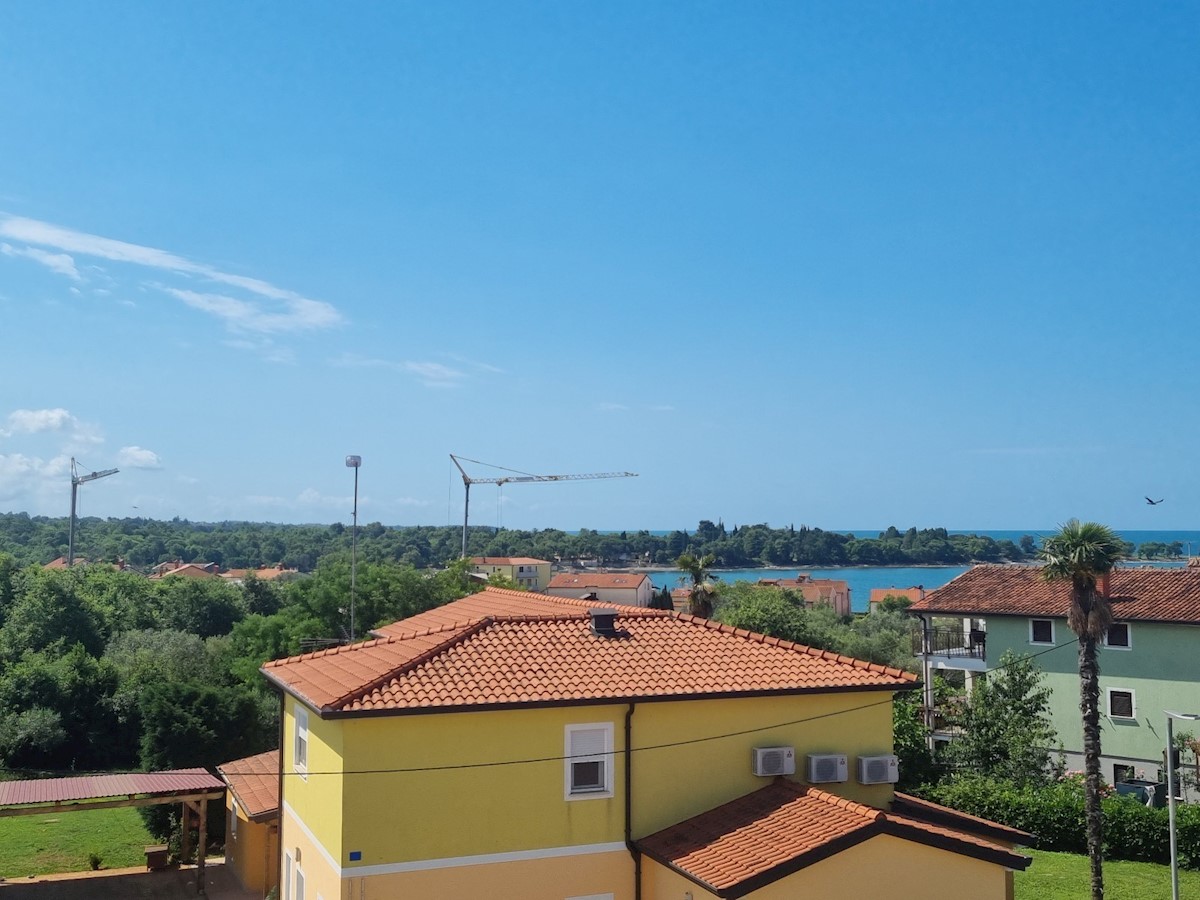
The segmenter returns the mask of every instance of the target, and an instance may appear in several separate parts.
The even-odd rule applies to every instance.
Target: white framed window
[[[613,751],[614,727],[611,722],[579,725],[567,725],[565,731],[565,752],[564,781],[565,799],[569,800],[610,798],[614,796],[614,774]]]
[[[1136,710],[1135,693],[1132,689],[1110,688],[1107,692],[1107,706],[1108,714],[1111,718],[1128,719],[1136,719]]]
[[[1131,636],[1131,626],[1127,623],[1113,623],[1108,629],[1104,637],[1103,645],[1108,648],[1128,650],[1132,649]]]
[[[295,881],[294,900],[305,900],[305,875],[297,862],[295,869]]]
[[[308,712],[297,703],[294,714],[294,726],[293,765],[295,770],[303,775],[307,773],[308,725]]]
[[[285,851],[284,858],[283,889],[283,900],[293,900],[293,887],[294,858],[291,853]]]
[[[1051,619],[1030,619],[1030,643],[1034,644],[1055,645],[1055,634],[1054,621]]]

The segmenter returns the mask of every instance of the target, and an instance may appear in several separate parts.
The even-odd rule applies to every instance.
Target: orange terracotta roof
[[[181,577],[206,578],[214,578],[219,577],[213,569],[214,564],[188,563],[148,576],[152,579],[157,579],[176,576]]]
[[[474,565],[492,565],[496,566],[507,565],[551,565],[550,561],[533,558],[523,557],[473,557],[470,562]]]
[[[278,749],[224,764],[217,769],[247,817],[254,822],[277,817],[279,805],[279,780],[280,762]]]
[[[560,573],[552,576],[547,590],[560,589],[580,590],[597,589],[612,589],[617,588],[638,589],[649,577],[643,573]]]
[[[723,898],[740,898],[812,864],[880,834],[889,834],[1008,867],[1024,869],[1031,861],[1005,848],[952,830],[874,808],[814,788],[779,779],[761,789],[638,841],[637,846],[647,855]]]
[[[938,823],[987,838],[1025,846],[1029,845],[1035,839],[1032,834],[989,820],[977,817],[915,796],[900,792],[895,792],[891,809],[895,813],[907,815],[931,823]]]
[[[920,585],[907,588],[874,588],[870,590],[869,603],[878,603],[890,596],[907,598],[914,602],[921,600],[928,593]]]
[[[595,636],[587,610],[563,609],[557,613],[526,616],[492,616],[431,631],[346,646],[268,663],[261,668],[267,678],[323,713],[414,712],[538,704],[566,704],[652,698],[686,698],[854,690],[902,690],[915,685],[916,675],[672,612],[623,608],[616,624],[623,634],[615,638]]]
[[[298,574],[298,570],[284,568],[280,565],[257,568],[236,568],[220,573],[220,577],[228,580],[237,579],[244,579],[249,575],[254,575],[259,581],[270,581],[275,580],[285,575]]]
[[[374,629],[371,633],[381,637],[403,637],[438,628],[473,623],[489,616],[518,616],[548,614],[553,615],[565,611],[580,613],[598,605],[593,601],[587,601],[577,598],[566,598],[524,591],[489,587],[479,592],[397,622]]]
[[[1047,582],[1041,578],[1041,567],[993,565],[978,565],[908,607],[911,611],[953,614],[1067,617],[1071,590],[1069,582]],[[1151,621],[1200,623],[1200,569],[1138,567],[1117,569],[1112,573],[1109,592],[1114,618],[1118,621]]]

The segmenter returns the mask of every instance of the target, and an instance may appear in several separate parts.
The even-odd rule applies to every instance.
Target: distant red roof
[[[473,557],[470,562],[474,565],[491,565],[495,566],[518,565],[551,565],[550,561],[533,558],[523,557]]]
[[[928,593],[921,585],[905,588],[874,588],[870,590],[869,602],[873,604],[884,601],[887,597],[907,598],[915,603],[923,598]]]
[[[560,573],[554,575],[549,582],[548,590],[560,589],[579,590],[612,589],[638,589],[649,577],[643,573]]]
[[[134,796],[172,796],[223,791],[225,784],[202,768],[153,772],[114,774],[0,782],[0,806],[14,806],[81,801]]]
[[[722,898],[740,898],[835,853],[882,833],[1015,869],[1025,869],[1031,860],[1000,845],[912,816],[869,807],[827,792],[781,779],[757,791],[644,838],[636,844],[649,857],[678,872]]]
[[[1066,617],[1069,613],[1071,588],[1069,582],[1048,582],[1042,579],[1042,567],[994,565],[978,565],[909,606],[911,611],[944,614]],[[1200,624],[1200,568],[1178,568],[1136,567],[1115,569],[1111,575],[1109,593],[1114,618],[1118,621],[1155,621]]]
[[[227,763],[217,768],[228,785],[238,803],[249,819],[257,821],[273,818],[278,815],[280,758],[278,749]]]
[[[67,561],[65,556],[61,556],[42,566],[45,569],[64,569],[68,568]],[[77,556],[74,561],[74,565],[86,565],[88,561],[86,558]]]
[[[373,630],[372,634],[381,637],[402,637],[451,626],[464,626],[490,616],[515,616],[582,612],[595,606],[594,602],[530,592],[490,587],[447,604]]]

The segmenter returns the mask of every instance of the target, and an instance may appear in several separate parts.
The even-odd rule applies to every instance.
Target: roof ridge
[[[495,619],[491,617],[486,617],[459,629],[446,640],[430,648],[418,655],[388,670],[379,676],[342,694],[325,705],[325,709],[338,709],[349,700],[367,693],[399,675],[426,662],[450,647],[455,645],[478,633],[491,625]],[[388,639],[387,643],[399,642],[403,639]]]
[[[738,628],[706,618],[684,613],[675,613],[680,619],[696,624],[700,624],[723,633],[733,634],[763,644],[801,652],[822,659],[848,665],[866,671],[909,680],[915,682],[919,679],[917,675],[898,668],[890,667],[792,641]]]
[[[810,786],[805,790],[806,794],[822,802],[861,816],[869,821],[876,822],[883,820],[886,816],[886,811],[863,804],[824,790]]]
[[[401,635],[394,635],[330,647],[265,662],[261,668],[277,668],[287,664],[332,656],[363,649],[407,641],[417,637],[424,637],[444,631],[461,629],[486,617],[475,617],[452,623],[418,630]],[[405,620],[398,620],[397,624]]]

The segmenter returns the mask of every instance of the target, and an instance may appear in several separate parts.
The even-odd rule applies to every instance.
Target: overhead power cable
[[[309,769],[303,772],[284,771],[282,775],[305,777],[328,775],[344,776],[351,775],[367,775],[400,774],[494,768],[506,766],[560,762],[574,757],[567,755],[550,756],[442,765],[345,770],[317,771]],[[632,753],[669,749],[743,736],[838,717],[893,703],[895,699],[890,695],[884,699],[853,707],[757,727],[682,740],[631,748]],[[987,674],[995,673],[1028,659],[1034,659],[1067,647],[1073,647],[1074,643],[1063,643],[1034,654],[1023,655],[1010,663],[987,670]],[[71,771],[70,776],[110,774],[158,774],[141,772],[136,773],[107,771],[87,772]],[[279,775],[276,769],[257,771],[239,768],[236,774],[255,775]],[[55,772],[43,770],[16,769],[0,767],[0,772],[51,774]],[[623,754],[624,750],[613,750],[611,755]]]

